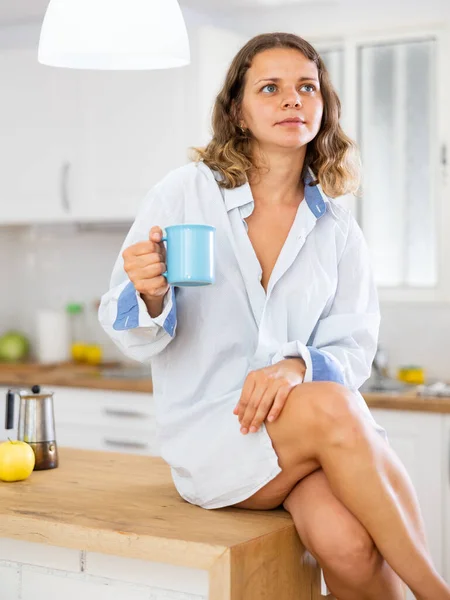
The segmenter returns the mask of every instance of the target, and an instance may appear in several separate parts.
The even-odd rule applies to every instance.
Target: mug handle
[[[167,244],[167,236],[163,236],[161,239],[161,242],[166,242]],[[166,278],[168,277],[168,271],[165,271],[165,272],[161,274]]]

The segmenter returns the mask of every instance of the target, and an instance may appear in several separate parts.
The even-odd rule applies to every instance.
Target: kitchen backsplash
[[[91,341],[102,343],[105,350],[105,358],[127,360],[108,338],[96,320],[94,304],[109,287],[109,280],[113,266],[130,225],[116,226],[106,230],[86,230],[74,225],[37,225],[30,227],[0,227],[0,274],[7,284],[0,300],[0,332],[13,328],[26,332],[34,345],[36,338],[35,324],[37,309],[62,309],[70,302],[83,302],[89,311],[87,322]]]
[[[35,312],[40,308],[56,309],[64,306],[69,302],[84,302],[90,305],[107,290],[113,265],[130,225],[101,230],[86,230],[70,225],[36,226],[30,227],[0,227],[0,275],[4,283],[0,297],[0,332],[13,327],[22,330],[35,341]],[[388,353],[390,371],[394,374],[398,365],[415,363],[424,366],[429,377],[450,380],[449,348],[450,316],[450,306],[419,303],[385,303],[381,305],[382,319],[380,342]],[[112,344],[94,319],[92,335],[104,344],[107,357],[126,360],[116,347]]]

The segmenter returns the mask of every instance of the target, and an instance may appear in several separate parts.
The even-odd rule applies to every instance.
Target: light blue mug
[[[215,280],[215,227],[202,224],[182,224],[165,227],[166,234],[161,240],[167,243],[166,256],[167,271],[163,273],[169,284],[177,286],[203,286],[213,284]]]

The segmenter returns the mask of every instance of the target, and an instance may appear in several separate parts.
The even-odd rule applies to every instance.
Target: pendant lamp
[[[164,69],[187,65],[190,61],[189,42],[183,16],[177,0],[50,0],[41,29],[38,56],[38,61],[45,65],[78,69],[123,70]]]

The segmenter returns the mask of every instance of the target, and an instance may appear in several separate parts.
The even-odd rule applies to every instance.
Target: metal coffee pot
[[[53,392],[41,392],[40,386],[36,385],[29,390],[11,388],[7,391],[6,400],[5,429],[9,430],[14,428],[14,404],[15,394],[19,394],[20,402],[17,439],[26,442],[33,448],[35,455],[35,470],[41,470],[54,468],[58,467],[58,457],[55,430],[53,403]]]

